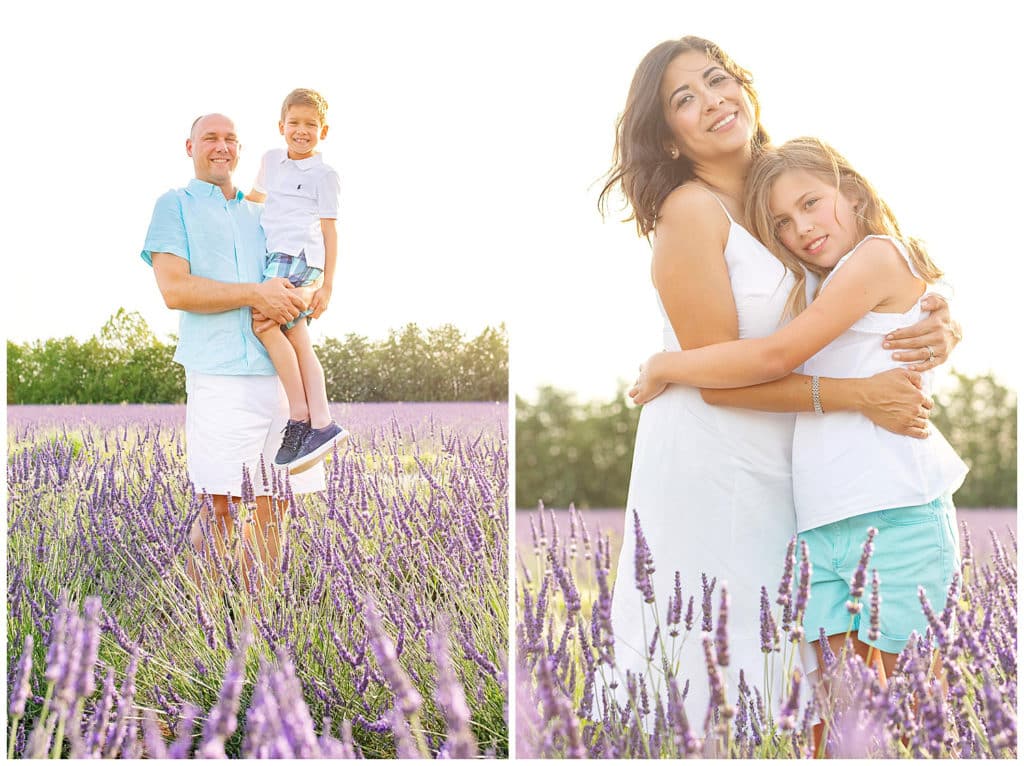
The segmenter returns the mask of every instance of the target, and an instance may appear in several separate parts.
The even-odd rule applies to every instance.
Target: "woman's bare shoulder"
[[[727,228],[729,222],[720,203],[709,190],[695,183],[688,183],[676,187],[664,200],[659,211],[658,224],[664,222],[670,225],[677,222],[684,224],[688,227],[699,226],[703,228],[709,226],[713,229]]]
[[[720,202],[706,188],[694,183],[688,183],[675,188],[665,199],[661,206],[655,228],[655,237],[669,235],[677,232],[684,233],[688,236],[711,237],[724,242],[728,237],[730,222],[724,211]]]

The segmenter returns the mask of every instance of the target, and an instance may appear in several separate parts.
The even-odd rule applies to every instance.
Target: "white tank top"
[[[793,481],[798,530],[803,531],[868,512],[927,503],[960,487],[968,469],[939,431],[932,426],[926,440],[897,435],[877,426],[860,413],[826,411],[824,415],[803,412],[797,415],[793,449]],[[803,374],[839,378],[863,378],[900,366],[882,346],[882,335],[915,323],[927,315],[919,301],[905,313],[868,312],[849,329],[803,364]],[[868,238],[879,238],[893,242],[915,277],[920,278],[903,244],[892,237],[870,236],[842,258],[822,283],[823,290],[834,275]],[[924,392],[931,393],[932,371],[923,373]]]

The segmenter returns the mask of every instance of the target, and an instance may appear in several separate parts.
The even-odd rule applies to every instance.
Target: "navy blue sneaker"
[[[315,465],[337,444],[344,442],[349,437],[350,433],[333,421],[326,426],[319,429],[310,428],[296,456],[288,465],[289,473],[293,475],[307,470]]]
[[[300,451],[304,440],[311,430],[309,421],[289,420],[283,430],[284,435],[281,446],[276,455],[274,463],[278,466],[287,466],[294,460]]]

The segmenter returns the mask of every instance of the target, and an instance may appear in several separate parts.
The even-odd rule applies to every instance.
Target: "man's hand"
[[[284,324],[296,318],[306,306],[306,302],[296,289],[285,278],[277,277],[265,281],[257,286],[251,308],[262,316],[279,324]]]
[[[311,318],[317,319],[327,310],[332,294],[332,286],[324,284],[313,295],[309,305],[310,310],[312,311]]]
[[[256,308],[251,309],[252,317],[252,325],[253,331],[256,335],[260,335],[270,330],[281,327],[281,324],[264,316]]]

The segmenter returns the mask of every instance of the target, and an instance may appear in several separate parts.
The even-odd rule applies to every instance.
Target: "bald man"
[[[246,200],[232,180],[241,149],[233,122],[222,114],[205,114],[195,121],[184,147],[193,161],[195,177],[184,188],[167,191],[156,203],[141,258],[152,267],[167,308],[181,310],[179,336],[174,358],[186,371],[186,443],[188,471],[196,493],[212,497],[213,519],[205,511],[192,530],[192,541],[198,553],[223,553],[233,527],[227,499],[243,497],[243,475],[247,474],[255,501],[254,524],[246,524],[245,539],[265,565],[275,562],[279,548],[278,523],[286,505],[270,503],[275,452],[288,416],[287,400],[266,350],[252,332],[252,311],[283,325],[307,307],[312,289],[293,288],[283,277],[260,282],[267,247],[260,223],[262,206]],[[324,489],[324,469],[322,465],[290,478],[293,493]],[[207,545],[211,533],[215,546]]]

